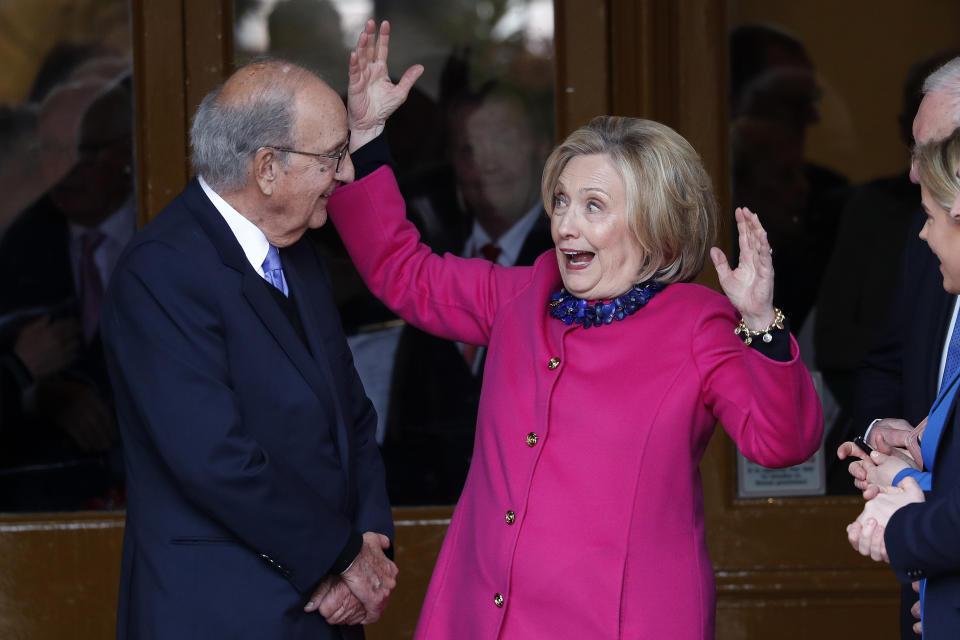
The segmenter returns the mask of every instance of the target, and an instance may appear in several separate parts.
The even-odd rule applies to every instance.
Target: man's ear
[[[254,176],[261,191],[265,195],[272,195],[276,189],[279,171],[279,164],[276,152],[273,148],[265,147],[259,150],[255,155],[253,161],[253,170]]]

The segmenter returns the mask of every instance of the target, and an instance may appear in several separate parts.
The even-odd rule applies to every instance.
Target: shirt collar
[[[96,229],[104,235],[107,240],[113,242],[119,247],[124,247],[136,232],[136,212],[135,199],[133,195],[119,208],[99,224]],[[88,227],[74,224],[69,224],[71,241],[80,242],[83,236],[92,229]]]
[[[270,245],[262,231],[255,225],[230,205],[206,183],[202,176],[198,176],[198,181],[205,194],[226,222],[237,240],[250,264],[259,275],[264,276],[262,265]]]
[[[513,266],[517,260],[529,233],[535,223],[538,216],[543,214],[542,206],[538,203],[530,208],[515,224],[494,243],[494,244],[502,250],[496,262],[504,266]],[[478,253],[480,248],[491,242],[490,236],[475,219],[471,234],[465,247],[465,255],[473,255]]]

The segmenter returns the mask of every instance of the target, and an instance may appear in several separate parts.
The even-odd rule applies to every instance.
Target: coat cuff
[[[380,167],[386,165],[393,167],[393,161],[385,134],[381,134],[352,153],[351,157],[354,167],[355,179],[360,179],[368,175]]]
[[[914,478],[923,491],[930,491],[932,487],[931,477],[932,473],[920,471],[906,467],[896,474],[892,481],[892,486],[897,486],[905,477],[910,476]]]
[[[363,540],[361,535],[353,530],[344,547],[332,565],[330,570],[330,574],[338,575],[349,569],[361,551]]]

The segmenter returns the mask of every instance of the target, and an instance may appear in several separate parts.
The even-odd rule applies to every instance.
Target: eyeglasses
[[[258,151],[265,148],[273,149],[276,151],[309,156],[317,158],[336,160],[335,173],[338,173],[343,159],[347,155],[350,139],[350,133],[348,130],[347,140],[343,146],[337,151],[333,153],[318,153],[302,151],[289,148],[271,146],[267,145],[260,147]]]

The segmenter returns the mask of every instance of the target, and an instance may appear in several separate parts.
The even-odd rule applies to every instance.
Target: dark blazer
[[[432,335],[407,324],[400,335],[394,361],[383,453],[387,469],[390,496],[393,504],[454,504],[460,496],[472,456],[483,370],[482,363],[475,376],[455,343]],[[517,258],[516,265],[531,266],[539,255],[553,247],[549,220],[544,212],[531,228]]]
[[[872,419],[887,417],[902,417],[915,425],[925,417],[937,395],[937,381],[942,351],[949,325],[954,297],[943,289],[943,280],[936,257],[918,236],[924,221],[923,211],[918,211],[910,226],[901,268],[891,300],[887,324],[869,353],[858,368],[857,393],[853,414],[857,432],[861,434]]]
[[[887,324],[878,337],[875,345],[859,366],[851,432],[834,434],[829,441],[828,451],[834,452],[840,443],[862,433],[874,418],[901,417],[915,425],[925,418],[937,396],[939,365],[955,298],[944,290],[938,260],[918,234],[925,220],[922,210],[918,210],[910,225],[899,274],[891,299]],[[901,591],[900,627],[902,640],[915,640],[919,637],[912,631],[913,618],[909,610],[918,597],[907,583]],[[841,474],[845,485],[852,487],[852,481],[846,473],[846,463],[832,465],[832,475]],[[945,437],[952,428],[948,425],[941,437]]]
[[[333,303],[326,272],[308,239],[280,251],[306,341],[301,339],[264,280],[253,270],[229,228],[194,180],[133,240],[115,270],[101,317],[107,360],[114,385],[128,477],[128,502],[118,616],[118,638],[251,638],[304,639],[362,637],[362,628],[330,628],[320,615],[301,611],[308,597],[356,535],[369,530],[394,535],[375,435],[376,417],[355,370]]]
[[[891,518],[886,528],[885,542],[891,565],[904,583],[926,578],[927,583],[924,601],[923,640],[954,640],[960,629],[960,545],[957,540],[960,529],[960,440],[957,436],[960,425],[960,414],[957,410],[957,397],[954,393],[950,413],[937,448],[933,469],[932,490],[927,493],[927,502],[909,505],[897,511]]]

